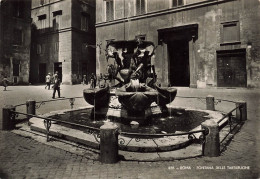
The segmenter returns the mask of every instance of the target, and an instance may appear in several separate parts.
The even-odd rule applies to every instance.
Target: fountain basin
[[[172,102],[175,98],[177,94],[177,90],[176,88],[168,87],[160,87],[157,85],[155,85],[155,87],[158,92],[158,99],[157,104],[160,106],[166,106],[166,104],[168,104]]]
[[[183,109],[178,108],[175,117],[180,116],[185,113],[191,113],[185,118],[189,118],[195,114],[195,116],[199,114],[203,118],[200,122],[194,123],[195,119],[191,121],[189,119],[185,124],[181,118],[175,121],[171,121],[175,118],[166,119],[162,118],[152,122],[158,122],[151,125],[145,126],[148,124],[142,125],[140,123],[140,127],[136,129],[131,128],[131,126],[125,123],[121,123],[121,121],[112,121],[117,124],[122,132],[136,133],[137,132],[152,134],[158,133],[162,134],[162,131],[166,133],[177,133],[184,132],[201,129],[200,125],[204,120],[208,119],[213,120],[217,122],[223,116],[220,112],[203,110]],[[143,137],[136,137],[124,134],[119,134],[119,150],[138,152],[145,152],[168,151],[175,150],[187,147],[191,144],[191,139],[189,139],[188,135],[175,136],[171,136],[165,137],[163,136],[150,138],[149,136]],[[93,135],[94,133],[84,128],[81,128],[66,124],[62,124],[58,122],[52,122],[50,130],[50,135],[53,135],[59,137],[89,146],[98,149],[99,147],[99,140],[98,135]],[[75,123],[76,121],[80,124],[86,124],[86,121],[88,126],[98,128],[104,124],[107,119],[100,119],[96,121],[91,120],[89,117],[90,114],[85,111],[87,110],[91,111],[93,107],[89,107],[84,109],[56,111],[43,115],[43,117],[47,117],[62,120],[63,116],[69,117],[65,120]],[[31,130],[35,130],[46,134],[46,130],[44,126],[43,120],[38,118],[30,118]],[[195,135],[198,139],[201,133],[197,133]],[[157,124],[162,123],[161,127]],[[176,108],[171,108],[172,110],[176,110]],[[189,125],[192,121],[193,125]],[[181,125],[185,128],[180,128]],[[171,123],[173,125],[168,125]],[[199,150],[201,149],[201,144]]]
[[[83,96],[86,102],[96,107],[97,109],[100,108],[108,106],[109,102],[110,96],[109,86],[104,87],[106,88],[92,88],[84,89],[83,92]]]

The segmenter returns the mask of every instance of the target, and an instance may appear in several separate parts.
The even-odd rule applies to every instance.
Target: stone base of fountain
[[[137,121],[140,124],[144,123],[146,120],[153,116],[155,116],[165,113],[156,103],[152,103],[151,106],[143,111],[138,111],[132,112],[123,107],[119,102],[117,96],[111,96],[110,98],[110,102],[108,106],[109,107],[98,108],[100,109],[93,108],[92,111],[92,115],[91,113],[92,119],[103,117],[101,118],[105,118],[110,119],[117,121],[119,120],[121,121],[123,120],[129,122],[133,121]]]
[[[159,106],[154,106],[144,111],[137,114],[136,112],[134,113],[132,113],[123,108],[103,108],[96,110],[93,109],[92,112],[92,116],[93,120],[95,118],[105,117],[108,119],[117,120],[132,121],[136,121],[140,124],[141,124],[152,116],[156,116],[157,115],[162,114],[162,112]]]
[[[191,141],[187,135],[174,136],[162,137],[155,138],[152,140],[148,138],[132,138],[131,136],[123,135],[119,135],[119,149],[124,151],[141,152],[156,152],[160,151],[162,152],[171,151],[188,147],[191,143]],[[92,148],[99,149],[99,139],[97,134],[90,132],[83,128],[76,128],[72,126],[68,125],[63,125],[58,122],[52,122],[50,130],[50,135],[54,136],[78,143],[86,145]],[[54,111],[50,113],[42,115],[42,117],[56,118],[56,116],[61,116],[72,113],[76,111],[84,113],[87,109],[91,109],[91,107],[87,108],[83,108],[81,109]],[[46,129],[44,123],[42,119],[34,117],[30,119],[31,129],[32,130],[44,133],[46,133]],[[224,116],[220,112],[212,111],[201,110],[187,109],[182,109],[183,112],[188,111],[194,112],[199,111],[207,113],[208,116],[206,116],[209,120],[213,120],[216,122]],[[129,124],[134,128],[139,127],[138,122],[135,121]],[[189,131],[197,130],[201,130],[201,126],[199,125]],[[196,133],[193,135],[197,138],[200,138],[201,133]],[[199,150],[195,152],[196,154],[201,153],[201,144]],[[220,123],[223,123],[229,119],[227,118]],[[187,152],[186,151],[185,157],[189,156]],[[183,131],[177,131],[175,133],[185,132]],[[226,135],[222,135],[220,132],[221,138],[222,138]],[[103,123],[107,121],[99,121]],[[97,120],[96,124],[100,123]],[[169,108],[173,109],[172,107]],[[154,140],[156,143],[155,145]]]

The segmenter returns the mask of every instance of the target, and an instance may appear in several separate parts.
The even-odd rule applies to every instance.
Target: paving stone
[[[259,136],[257,132],[257,123],[259,119],[259,98],[260,94],[259,90],[234,89],[230,90],[216,89],[194,89],[180,88],[178,92],[178,96],[207,96],[209,92],[216,99],[220,98],[230,100],[244,100],[248,102],[248,116],[249,120],[243,125],[240,132],[235,135],[233,141],[228,145],[226,150],[218,157],[211,158],[207,157],[200,157],[183,160],[176,160],[165,162],[141,162],[121,161],[116,164],[106,165],[102,164],[98,161],[91,160],[87,158],[88,153],[81,155],[66,151],[63,146],[57,149],[55,142],[50,142],[53,146],[46,143],[46,136],[42,134],[42,140],[39,142],[31,138],[18,135],[10,131],[0,131],[0,178],[72,178],[72,176],[79,178],[125,178],[129,177],[136,178],[259,178],[259,169],[257,165],[259,161],[257,152],[259,151],[256,140],[256,136]],[[51,91],[45,91],[43,86],[30,86],[30,88],[23,86],[10,86],[10,93],[5,93],[4,101],[0,106],[8,104],[18,104],[23,102],[30,98],[38,100],[45,100],[51,98]],[[250,170],[202,170],[194,169],[198,166],[212,166],[250,166]],[[57,110],[69,107],[69,103],[49,103],[37,110],[41,113],[45,113],[51,110]],[[63,86],[68,88],[62,92],[64,96],[69,97],[82,95],[83,87],[77,85],[73,86]],[[194,107],[202,109],[205,104],[192,100],[187,100],[184,102],[178,99],[172,103],[176,106],[185,106]],[[186,166],[191,166],[193,169],[189,170],[183,170],[169,169],[173,166],[175,167]],[[233,108],[227,103],[218,103],[219,108],[223,104],[222,110]],[[0,111],[0,116],[2,116],[2,111]]]

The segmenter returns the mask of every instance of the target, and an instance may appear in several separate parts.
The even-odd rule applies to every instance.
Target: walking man
[[[52,99],[53,98],[54,100],[55,96],[56,90],[58,94],[59,99],[60,97],[60,84],[61,82],[57,74],[56,76],[55,74],[54,78],[53,93]]]
[[[50,73],[48,73],[48,75],[46,77],[46,83],[45,90],[48,86],[48,90],[50,90],[51,78]]]

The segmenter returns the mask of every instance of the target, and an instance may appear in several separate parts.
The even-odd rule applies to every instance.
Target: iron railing
[[[13,116],[19,114],[31,117],[34,117],[45,120],[44,121],[44,125],[46,129],[46,131],[47,143],[49,140],[49,134],[52,120],[53,121],[58,122],[58,123],[70,125],[76,127],[84,128],[87,130],[83,132],[85,132],[93,135],[98,143],[99,143],[99,140],[96,138],[100,138],[100,129],[98,128],[93,127],[80,124],[70,122],[66,121],[63,121],[51,118],[44,117],[37,115],[30,114],[14,111],[12,111],[13,113],[12,117]]]
[[[119,145],[123,145],[128,146],[130,142],[134,139],[135,139],[136,143],[142,139],[148,140],[152,140],[156,145],[158,149],[159,145],[154,141],[159,138],[175,136],[183,136],[188,135],[189,142],[190,141],[199,141],[200,144],[203,144],[205,141],[205,137],[208,133],[208,129],[202,129],[200,130],[191,131],[187,132],[171,133],[165,134],[131,133],[119,131],[120,135],[129,137],[130,139],[126,144],[126,142],[123,137],[119,137],[118,141]],[[45,120],[44,121],[44,125],[46,129],[46,135],[47,141],[49,141],[50,129],[51,125],[53,121],[56,122],[86,129],[86,131],[85,132],[90,134],[94,136],[97,142],[100,143],[100,140],[97,139],[100,138],[100,129],[98,128],[70,122],[66,121],[63,121],[51,118],[44,117],[37,115],[29,114],[21,112],[13,111],[13,115],[10,117],[14,118],[19,114],[24,115],[28,117],[34,117]],[[233,112],[238,109],[240,110],[240,119],[242,115],[241,105],[240,105],[235,108],[234,108],[223,116],[218,122],[220,130],[224,128],[225,126],[229,124],[230,126],[230,130],[229,132],[222,141],[232,132],[232,112]],[[36,104],[35,108],[38,109],[43,105],[48,102],[54,102],[62,100],[69,100],[71,108],[72,110],[76,98],[84,98],[82,97],[72,97],[70,98],[62,98],[50,100],[36,102]],[[200,97],[195,97],[175,96],[178,98],[197,99],[201,101],[206,100],[206,98]],[[236,102],[228,100],[218,99],[215,100],[218,101],[214,104],[217,104],[223,101],[227,102],[236,103]],[[16,107],[25,105],[28,103],[22,103],[24,104],[20,104],[13,106]],[[227,118],[228,117],[228,121],[221,124],[220,124],[223,120]],[[200,133],[201,133],[198,138],[193,134]],[[241,119],[237,120],[241,122]],[[236,127],[239,123],[237,123]]]

